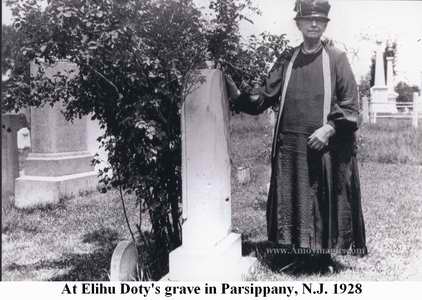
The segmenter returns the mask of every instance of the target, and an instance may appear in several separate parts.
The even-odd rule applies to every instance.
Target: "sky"
[[[385,40],[389,39],[397,41],[398,49],[396,66],[397,70],[396,83],[402,80],[410,84],[422,85],[422,1],[376,0],[331,0],[330,20],[325,36],[335,40],[340,48],[347,48],[352,67],[358,80],[368,72],[371,56],[376,47],[375,40],[380,39]],[[293,46],[301,43],[301,36],[293,19],[295,15],[293,9],[295,0],[255,0],[255,5],[259,7],[262,12],[262,16],[252,16],[253,24],[244,22],[241,27],[241,32],[245,35],[259,33],[265,31],[273,33],[285,33]],[[2,24],[10,24],[11,20],[10,12],[4,5],[2,0]],[[206,5],[211,0],[194,0],[200,5]],[[358,55],[350,54],[354,52]]]

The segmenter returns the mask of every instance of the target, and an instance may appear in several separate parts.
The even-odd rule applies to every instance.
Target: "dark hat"
[[[321,18],[329,21],[328,14],[331,6],[327,0],[296,0],[294,11],[297,12],[295,19],[317,18]]]

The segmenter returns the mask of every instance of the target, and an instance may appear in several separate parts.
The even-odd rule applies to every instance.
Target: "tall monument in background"
[[[387,83],[385,79],[384,58],[384,46],[381,40],[376,41],[377,47],[376,51],[375,72],[375,78],[374,85],[371,89],[371,101],[372,113],[393,113],[397,112],[396,103],[397,94],[394,92],[393,75],[393,57],[387,57]]]

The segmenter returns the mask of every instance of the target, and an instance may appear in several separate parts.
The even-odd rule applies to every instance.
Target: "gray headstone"
[[[22,208],[58,203],[60,199],[73,197],[83,193],[95,191],[98,183],[97,175],[91,163],[93,157],[87,148],[87,118],[85,117],[68,122],[62,114],[63,103],[57,102],[53,107],[45,106],[31,109],[31,151],[25,161],[25,173],[15,180],[15,206]],[[76,65],[66,62],[59,62],[56,64],[46,67],[43,74],[47,77],[54,78],[54,74],[63,73],[71,77],[77,70]],[[33,63],[30,68],[32,76],[40,72],[39,66]]]
[[[26,120],[24,114],[3,114],[1,120],[2,130],[1,134],[2,138],[2,150],[1,154],[2,158],[2,206],[6,209],[10,204],[11,197],[14,195],[15,180],[19,175],[19,161],[17,143],[17,133],[20,128],[27,126]]]

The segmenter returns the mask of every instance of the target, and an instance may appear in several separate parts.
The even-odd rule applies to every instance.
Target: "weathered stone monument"
[[[53,107],[47,106],[36,108],[31,108],[31,150],[25,163],[25,171],[24,175],[16,179],[15,194],[15,206],[23,208],[59,202],[61,198],[71,197],[89,191],[95,190],[98,182],[96,173],[91,163],[93,157],[87,150],[87,118],[76,119],[72,122],[66,121],[61,111],[63,107],[59,101]],[[59,72],[66,73],[70,76],[75,68],[74,64],[60,62],[45,69],[45,76],[53,76]],[[37,65],[31,64],[31,74],[38,72]]]
[[[391,94],[391,89],[386,85],[384,64],[383,55],[384,51],[383,48],[383,44],[381,41],[377,41],[376,59],[375,66],[375,80],[374,85],[371,89],[371,113],[393,113],[397,112],[396,103],[394,96],[394,90]],[[387,78],[388,82],[392,85],[392,59],[387,59],[387,75],[390,71],[391,73],[390,79]],[[388,96],[391,95],[391,97]]]
[[[183,193],[183,213],[186,220],[182,227],[182,245],[170,253],[169,262],[169,274],[164,278],[172,280],[240,280],[254,263],[255,258],[241,256],[241,236],[232,232],[231,219],[231,170],[229,144],[229,117],[227,97],[222,72],[217,70],[203,70],[202,74],[205,78],[205,82],[201,84],[187,97],[182,110],[182,171]]]

